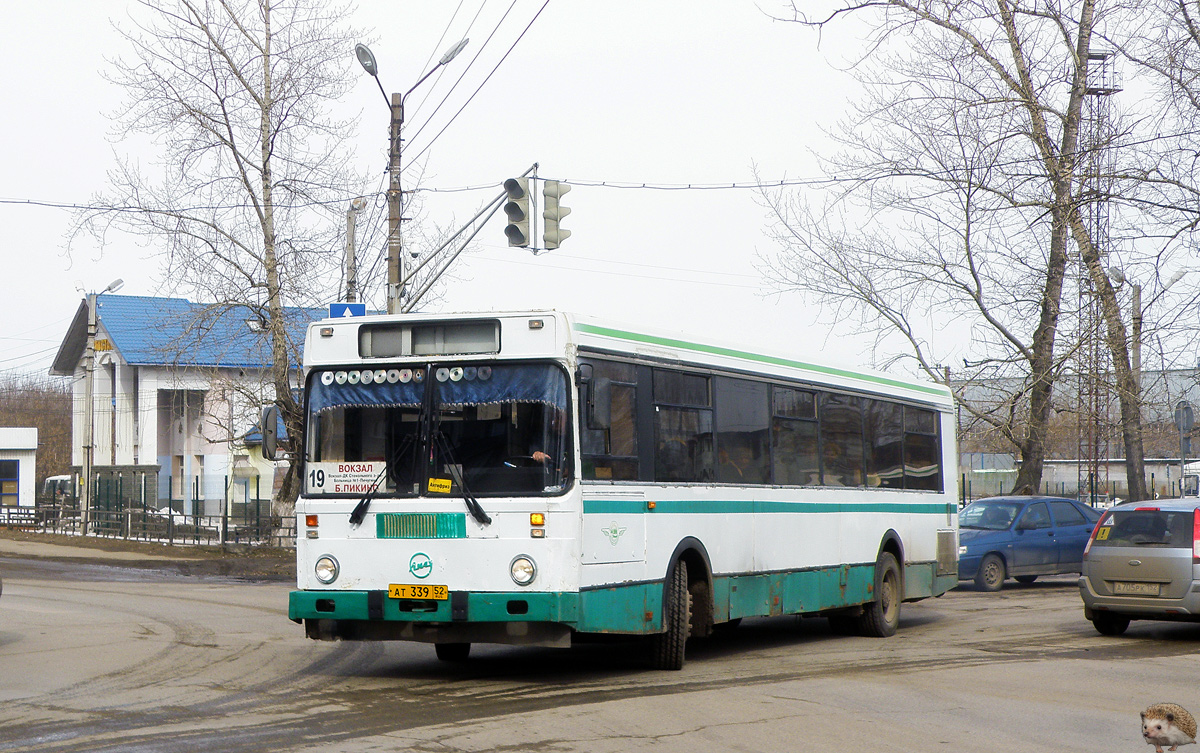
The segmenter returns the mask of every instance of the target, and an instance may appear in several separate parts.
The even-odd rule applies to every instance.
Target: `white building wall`
[[[112,451],[113,447],[112,437],[115,432],[115,413],[113,409],[114,394],[113,389],[116,369],[115,358],[111,353],[97,353],[97,361],[93,375],[93,414],[94,418],[93,433],[94,447],[93,462],[94,466],[109,466],[114,464]]]
[[[158,449],[158,369],[142,367],[136,371],[136,415],[134,431],[136,444],[134,450],[134,464],[150,464],[159,462]]]
[[[274,466],[234,441],[258,422],[261,406],[271,399],[271,385],[262,383],[265,374],[261,370],[172,368],[164,366],[133,366],[124,362],[118,351],[99,352],[93,375],[93,460],[96,473],[104,473],[114,461],[112,437],[116,432],[116,466],[158,465],[158,507],[166,504],[167,499],[185,500],[184,511],[205,513],[226,498],[226,476],[232,479],[264,474],[259,488],[265,498],[271,495]],[[83,463],[83,448],[86,444],[86,377],[82,360],[75,372],[72,387],[72,464],[80,468]],[[172,416],[171,401],[173,391],[203,392],[205,400],[189,399],[186,416]],[[190,501],[197,488],[197,478],[202,503],[194,507]],[[254,493],[252,481],[239,494]],[[114,415],[113,385],[117,388]],[[237,463],[236,455],[249,456]]]
[[[83,465],[83,452],[85,429],[86,400],[85,395],[85,372],[81,364],[75,371],[72,381],[72,464],[78,467]]]
[[[115,379],[117,390],[115,424],[117,444],[116,453],[116,464],[126,466],[135,465],[136,434],[135,429],[137,421],[137,368],[128,365],[118,358],[114,358]]]

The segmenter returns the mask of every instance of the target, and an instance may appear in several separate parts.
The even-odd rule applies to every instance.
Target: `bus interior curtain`
[[[491,404],[506,402],[539,403],[565,411],[567,404],[566,382],[560,371],[553,366],[543,364],[533,365],[496,365],[485,380],[481,374],[474,379],[451,380],[440,382],[440,402],[443,406],[454,407]]]
[[[314,414],[338,408],[355,407],[419,407],[423,401],[425,386],[423,382],[377,382],[366,384],[360,382],[356,384],[342,383],[325,384],[319,379],[314,379],[310,397],[310,409]]]

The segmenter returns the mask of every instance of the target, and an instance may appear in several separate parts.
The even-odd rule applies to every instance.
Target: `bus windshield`
[[[562,368],[550,363],[430,364],[415,367],[369,370],[313,370],[309,383],[306,494],[360,497],[371,491],[377,496],[521,496],[562,494],[569,483],[571,450],[567,416],[567,376]]]

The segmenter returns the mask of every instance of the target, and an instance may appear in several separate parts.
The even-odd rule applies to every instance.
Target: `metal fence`
[[[198,480],[189,485],[193,494],[187,499],[159,499],[157,474],[146,471],[98,475],[94,480],[92,505],[88,515],[87,535],[171,544],[254,544],[276,546],[295,546],[295,519],[291,516],[272,515],[271,498],[259,496],[258,484],[254,484],[254,494],[235,501],[231,493],[233,480],[228,477]],[[37,499],[36,508],[0,507],[0,525],[55,533],[84,534],[84,518],[78,496],[59,494]],[[217,500],[200,499],[200,490],[223,480],[225,495]]]

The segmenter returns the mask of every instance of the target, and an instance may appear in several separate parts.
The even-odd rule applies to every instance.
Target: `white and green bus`
[[[897,629],[901,603],[943,594],[957,583],[957,511],[952,397],[944,387],[877,373],[824,366],[796,356],[769,355],[547,311],[513,313],[375,316],[325,320],[310,325],[305,346],[303,488],[296,509],[298,588],[290,594],[289,614],[315,640],[406,640],[433,643],[440,659],[465,659],[474,642],[565,647],[579,634],[645,635],[653,667],[682,667],[686,641],[747,617],[795,614],[827,617],[836,631],[886,637]]]

